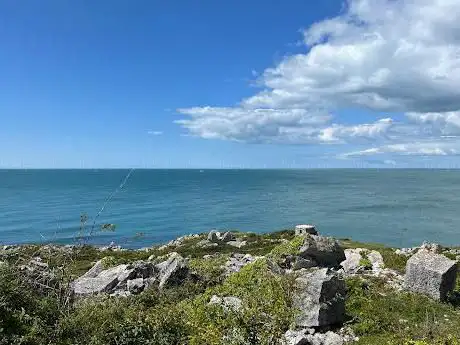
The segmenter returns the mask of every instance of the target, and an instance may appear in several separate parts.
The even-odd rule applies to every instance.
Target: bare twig
[[[121,183],[109,196],[105,201],[101,208],[94,218],[92,226],[89,235],[90,237],[93,234],[95,229],[97,220],[102,213],[105,209],[108,204],[112,199],[115,195],[118,192],[123,188],[129,179],[131,175],[134,170],[132,167]]]

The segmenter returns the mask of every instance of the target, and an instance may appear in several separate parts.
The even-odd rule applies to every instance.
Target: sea
[[[298,224],[314,224],[321,234],[400,247],[417,245],[425,241],[437,242],[446,245],[460,245],[460,170],[348,169],[329,169],[325,170],[0,170],[0,244],[41,243],[73,244],[83,240],[98,245],[116,244],[127,248],[139,248],[165,242],[185,234],[208,232],[212,229],[249,231],[262,233],[291,228]]]

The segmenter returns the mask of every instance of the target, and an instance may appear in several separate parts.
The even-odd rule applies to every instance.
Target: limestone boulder
[[[160,263],[155,266],[159,273],[158,280],[159,278],[159,287],[160,289],[168,285],[177,285],[187,278],[189,272],[186,260],[181,256],[177,253],[173,252],[166,261]]]
[[[346,259],[345,255],[344,250],[338,241],[331,237],[327,237],[316,235],[307,235],[299,251],[299,256],[308,259],[314,260],[319,266],[328,267],[335,267],[340,265],[340,263]]]
[[[115,289],[118,284],[126,282],[131,276],[134,270],[129,268],[128,269],[128,265],[119,265],[102,271],[98,274],[94,276],[94,272],[88,276],[83,276],[74,281],[72,285],[73,290],[76,295],[84,295],[95,294],[104,292],[108,293]]]
[[[345,273],[346,274],[351,275],[366,271],[371,271],[374,273],[379,273],[384,267],[384,263],[382,255],[377,251],[373,250],[369,250],[361,248],[354,248],[352,249],[345,249],[344,251],[346,259],[340,263]],[[370,267],[367,266],[363,263],[366,263],[370,265]]]
[[[343,323],[345,312],[345,303],[346,289],[344,280],[340,278],[336,272],[326,268],[318,268],[308,270],[300,270],[296,282],[296,292],[294,296],[294,306],[301,311],[296,319],[296,326],[301,327],[320,327]]]
[[[410,291],[427,295],[436,300],[446,300],[448,294],[453,291],[456,282],[457,272],[457,262],[449,259],[443,255],[426,250],[420,250],[407,261],[404,283],[405,288]]]
[[[324,333],[315,333],[315,330],[310,328],[311,329],[290,330],[285,333],[284,338],[283,345],[344,345],[344,338],[340,335],[331,331]]]

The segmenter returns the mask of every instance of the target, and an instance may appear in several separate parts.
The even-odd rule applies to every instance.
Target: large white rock
[[[361,248],[356,248],[352,249],[346,249],[344,251],[346,259],[340,263],[346,274],[355,274],[362,271],[366,269],[371,269],[375,273],[379,273],[384,267],[384,263],[382,255],[377,251],[373,250],[369,250]],[[367,259],[371,265],[371,267],[363,267],[362,262],[363,259]]]
[[[313,329],[302,329],[296,331],[290,330],[285,333],[284,338],[283,345],[343,345],[344,341],[343,337],[331,331],[324,333],[313,333],[316,331]]]
[[[74,293],[77,295],[82,295],[95,294],[103,292],[109,292],[117,286],[121,282],[128,280],[134,269],[129,269],[127,265],[120,265],[106,270],[101,271],[98,275],[94,276],[94,272],[87,276],[83,276],[74,281],[72,285]]]
[[[184,258],[177,253],[173,252],[165,262],[159,263],[156,267],[159,271],[159,288],[162,288],[166,285],[175,284],[179,283],[185,279],[188,274],[188,269],[187,264]]]
[[[438,254],[425,250],[420,250],[408,260],[406,267],[406,272],[404,284],[405,288],[413,292],[425,294],[437,300],[445,300],[449,292],[453,291],[456,282],[457,270],[457,262],[449,259],[443,255]]]
[[[315,327],[332,325],[342,323],[344,319],[345,311],[345,300],[346,290],[344,280],[339,278],[337,273],[327,268],[322,269],[300,270],[298,278],[296,278],[296,292],[294,296],[294,306],[300,311],[296,318],[296,326],[301,327]]]
[[[299,251],[299,256],[309,259],[313,260],[320,266],[330,267],[339,266],[341,262],[346,259],[344,251],[338,241],[331,237],[327,237],[316,235],[306,235],[303,243]]]

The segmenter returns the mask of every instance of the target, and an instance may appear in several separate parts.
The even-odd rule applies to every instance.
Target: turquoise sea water
[[[456,170],[187,170],[134,170],[121,190],[116,193],[98,219],[98,223],[114,223],[117,227],[115,232],[99,233],[90,240],[94,243],[107,244],[112,241],[123,246],[140,247],[167,241],[183,234],[208,231],[213,228],[265,232],[291,227],[299,223],[315,223],[321,233],[341,237],[350,237],[357,240],[379,242],[396,246],[416,245],[425,240],[435,241],[445,244],[460,245],[460,171]],[[90,218],[97,214],[107,198],[120,184],[127,175],[128,170],[0,170],[0,243],[49,242],[72,243],[78,231],[81,213],[87,213]],[[134,235],[140,232],[144,233],[141,238]]]

